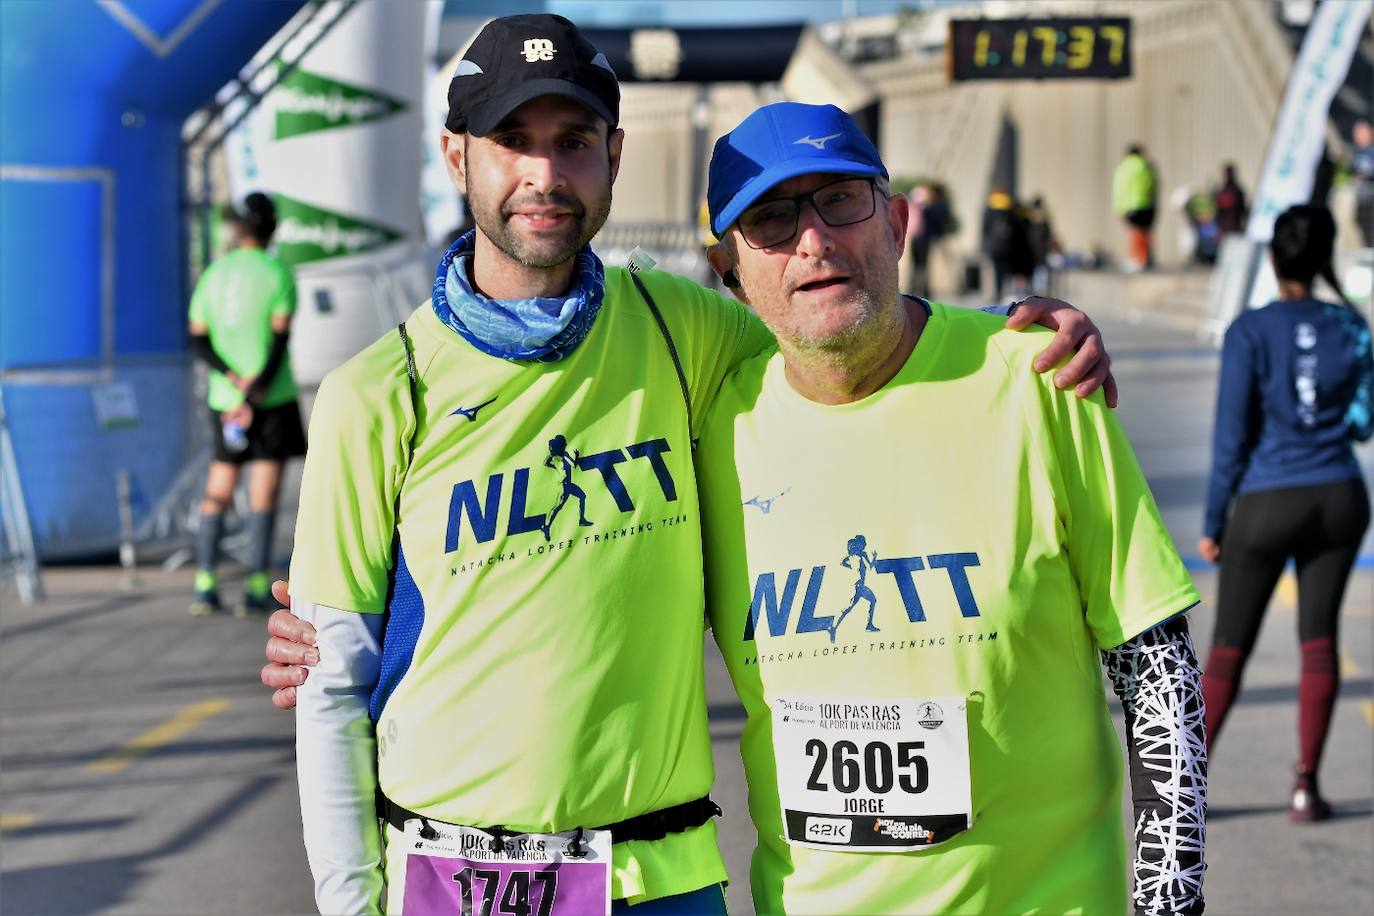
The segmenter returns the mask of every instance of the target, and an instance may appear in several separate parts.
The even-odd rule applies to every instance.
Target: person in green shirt
[[[1153,266],[1151,231],[1156,217],[1158,178],[1153,166],[1146,157],[1144,149],[1140,144],[1132,144],[1113,172],[1112,195],[1114,212],[1126,222],[1128,241],[1128,270],[1139,271]]]
[[[305,441],[287,346],[291,319],[296,307],[296,288],[290,271],[265,250],[276,228],[275,206],[265,194],[249,194],[240,210],[228,209],[225,220],[232,236],[232,250],[205,269],[193,294],[188,315],[191,349],[209,368],[208,393],[213,451],[196,539],[197,570],[191,615],[206,615],[222,610],[216,576],[225,510],[229,507],[243,464],[250,464],[248,533],[249,559],[243,602],[234,608],[237,615],[269,611],[270,555],[283,462],[304,453]]]
[[[1201,913],[1206,776],[1200,677],[1183,613],[1199,601],[1119,424],[1100,396],[1076,399],[1029,369],[1038,335],[1011,333],[989,315],[898,294],[897,276],[909,203],[891,192],[877,150],[839,108],[782,102],[761,108],[716,143],[707,192],[720,244],[711,263],[777,336],[777,348],[747,361],[725,381],[703,425],[697,462],[711,629],[748,716],[741,740],[752,818],[759,834],[750,883],[759,913],[1023,913]],[[1126,712],[1136,843],[1133,900],[1121,816],[1122,760],[1102,684],[1103,667]]]

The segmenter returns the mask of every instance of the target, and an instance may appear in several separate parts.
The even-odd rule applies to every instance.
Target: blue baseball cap
[[[785,180],[804,174],[829,173],[889,177],[874,145],[844,111],[832,105],[811,105],[792,102],[777,102],[758,109],[716,142],[710,163],[707,198],[712,230],[718,237],[772,187]]]

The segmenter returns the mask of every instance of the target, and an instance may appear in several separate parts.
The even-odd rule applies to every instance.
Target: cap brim
[[[616,121],[602,100],[589,90],[565,80],[557,79],[540,79],[523,82],[500,95],[473,109],[467,116],[467,132],[475,136],[486,136],[513,110],[523,104],[541,96],[554,95],[565,97],[578,102],[603,119],[612,130],[616,125]]]
[[[870,164],[848,159],[815,157],[788,160],[774,165],[747,181],[712,223],[712,230],[719,239],[740,215],[776,184],[801,175],[819,173],[828,173],[874,177],[885,176],[885,171]]]

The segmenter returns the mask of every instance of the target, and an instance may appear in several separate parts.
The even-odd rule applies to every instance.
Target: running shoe
[[[188,609],[188,613],[192,616],[208,616],[223,611],[223,607],[220,601],[217,588],[217,576],[213,571],[202,569],[196,571],[194,585],[195,599]]]
[[[252,572],[246,577],[244,595],[242,603],[234,607],[234,616],[241,618],[266,615],[271,612],[276,606],[270,594],[270,577],[264,572]]]
[[[196,590],[194,602],[188,607],[188,613],[192,616],[202,617],[219,613],[224,610],[219,598],[217,590]]]
[[[270,613],[273,609],[269,595],[260,595],[245,594],[241,603],[235,606],[233,612],[237,618],[246,618],[252,616],[264,616]]]
[[[1298,771],[1291,796],[1288,820],[1294,823],[1315,823],[1329,819],[1332,814],[1331,806],[1322,798],[1318,790],[1315,774]]]

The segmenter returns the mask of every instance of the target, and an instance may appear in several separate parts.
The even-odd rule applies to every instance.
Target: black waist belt
[[[722,810],[708,795],[697,799],[595,828],[610,831],[613,845],[633,840],[644,841],[658,841],[670,834],[682,832],[705,824],[713,817],[721,816]],[[377,795],[378,815],[397,830],[403,831],[406,820],[420,819],[427,829],[429,822],[437,820],[402,807],[385,796],[379,789]],[[501,825],[479,828],[497,837],[518,835],[523,832],[510,830]],[[437,821],[454,827],[446,821]]]

